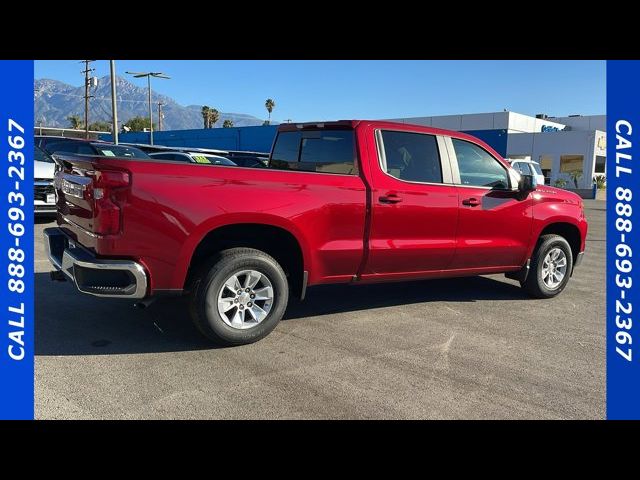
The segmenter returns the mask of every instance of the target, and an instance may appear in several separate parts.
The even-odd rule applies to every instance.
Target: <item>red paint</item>
[[[522,200],[512,193],[450,185],[432,185],[404,182],[386,174],[380,169],[374,134],[376,129],[408,130],[465,139],[481,146],[506,165],[498,154],[478,139],[458,132],[387,122],[347,121],[356,131],[359,167],[359,176],[187,164],[176,162],[97,158],[64,157],[68,178],[93,182],[96,178],[88,172],[120,171],[129,172],[130,185],[124,189],[102,182],[111,201],[96,200],[90,183],[82,199],[65,195],[61,189],[62,174],[57,175],[59,223],[74,239],[100,256],[138,260],[148,269],[151,290],[183,288],[193,252],[206,234],[221,226],[242,223],[267,224],[285,229],[297,239],[303,253],[305,270],[309,271],[309,285],[351,281],[356,274],[362,281],[384,281],[469,275],[510,271],[521,267],[531,255],[538,237],[546,226],[556,222],[572,223],[580,231],[582,252],[588,226],[581,212],[581,200],[573,193],[542,186]],[[109,212],[109,229],[115,228],[113,214],[119,211],[119,233],[95,236],[92,232],[101,231],[99,205],[118,206]],[[279,129],[296,129],[294,123]]]

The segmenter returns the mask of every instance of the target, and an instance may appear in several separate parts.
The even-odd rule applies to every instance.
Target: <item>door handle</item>
[[[395,194],[390,194],[388,195],[379,197],[379,199],[380,203],[389,204],[395,204],[403,201],[402,200],[401,198]]]
[[[476,198],[467,198],[469,199],[464,199],[462,202],[463,205],[474,207],[480,205],[481,202]]]

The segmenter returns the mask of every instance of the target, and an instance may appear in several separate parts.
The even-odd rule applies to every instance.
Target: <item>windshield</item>
[[[51,156],[44,151],[39,147],[35,145],[34,154],[34,161],[44,162],[49,163],[55,163]]]
[[[133,147],[119,145],[95,143],[91,145],[96,149],[99,154],[103,156],[136,158],[143,159],[149,159],[150,157],[145,153],[143,151]]]

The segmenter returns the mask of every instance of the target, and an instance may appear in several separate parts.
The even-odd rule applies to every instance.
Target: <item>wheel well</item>
[[[540,236],[551,234],[555,234],[564,237],[571,247],[574,264],[580,251],[581,241],[580,232],[577,227],[569,223],[556,223],[548,225],[541,233]]]
[[[191,276],[201,263],[216,253],[229,248],[241,247],[254,248],[262,251],[272,256],[280,265],[287,276],[292,293],[298,298],[302,295],[304,262],[301,248],[296,238],[289,232],[283,228],[261,224],[235,224],[221,227],[210,232],[204,237],[195,250],[190,263],[185,284],[185,289],[189,284]]]

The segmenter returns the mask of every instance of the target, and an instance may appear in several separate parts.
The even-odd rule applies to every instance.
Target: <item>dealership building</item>
[[[504,157],[512,159],[526,159],[538,162],[545,176],[545,183],[551,185],[560,179],[565,179],[567,188],[575,188],[569,173],[577,171],[582,175],[578,180],[578,188],[585,189],[591,188],[595,176],[606,174],[606,115],[551,117],[540,113],[534,117],[504,110],[503,112],[422,117],[412,117],[389,119],[393,121],[423,125],[469,133],[485,141]]]
[[[485,141],[504,157],[514,159],[529,159],[539,163],[545,176],[545,183],[551,185],[560,179],[565,179],[567,188],[575,188],[569,172],[579,171],[581,175],[578,181],[578,189],[591,189],[594,176],[606,173],[606,115],[551,117],[541,114],[534,117],[508,111],[502,112],[422,117],[397,118],[392,121],[430,126],[469,133]],[[277,129],[277,125],[261,126],[165,131],[153,133],[157,144],[169,146],[212,148],[226,150],[270,151]],[[148,143],[149,133],[131,132],[119,135],[122,142]],[[112,135],[106,134],[100,137],[109,141]]]

